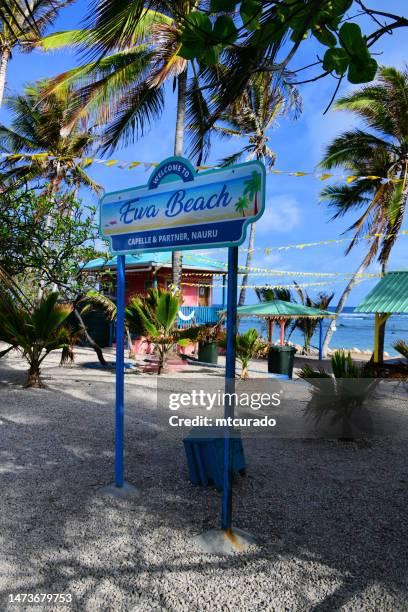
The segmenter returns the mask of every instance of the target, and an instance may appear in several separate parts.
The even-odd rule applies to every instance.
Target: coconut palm
[[[220,124],[215,126],[217,133],[226,138],[236,137],[241,138],[246,138],[247,144],[237,152],[227,156],[222,162],[223,166],[238,162],[243,158],[247,160],[256,159],[262,161],[268,168],[272,168],[276,159],[276,153],[269,147],[270,133],[280,116],[290,115],[295,119],[301,111],[301,100],[297,89],[281,76],[263,73],[253,77],[242,95],[221,115]],[[247,281],[254,248],[255,234],[255,224],[251,223],[246,262],[246,272],[243,277],[238,303],[241,307],[245,302]],[[255,215],[258,207],[256,195],[260,188],[261,177],[258,172],[253,178],[244,193],[255,200]]]
[[[175,155],[184,155],[184,128],[187,105],[196,115],[203,99],[197,83],[197,75],[193,79],[194,87],[188,88],[187,77],[188,61],[180,55],[182,26],[188,14],[200,6],[200,2],[177,0],[173,3],[112,0],[108,2],[99,0],[89,18],[89,29],[60,32],[44,38],[38,45],[46,51],[69,46],[84,49],[92,61],[64,73],[52,80],[46,91],[65,95],[67,87],[74,85],[77,90],[76,108],[66,126],[67,131],[79,117],[90,116],[100,125],[104,125],[103,140],[104,150],[111,150],[120,143],[128,143],[144,133],[147,127],[160,116],[164,108],[164,86],[169,79],[173,79],[173,86],[177,88],[177,105],[174,150]],[[172,252],[173,283],[176,287],[180,286],[182,261],[180,252]]]
[[[340,314],[359,274],[377,257],[385,274],[390,255],[403,221],[407,199],[408,147],[408,72],[388,67],[383,67],[379,69],[377,83],[363,87],[340,99],[334,107],[338,110],[346,110],[364,122],[364,129],[357,128],[346,131],[332,141],[327,148],[320,167],[330,170],[339,167],[344,169],[351,175],[362,177],[344,185],[327,186],[322,192],[321,197],[335,212],[333,218],[338,218],[350,213],[358,212],[358,218],[348,229],[355,233],[346,253],[350,251],[364,234],[375,235],[369,244],[368,251],[355,275],[350,281],[339,300],[336,315]],[[326,334],[323,349],[326,354],[333,331],[333,324]],[[380,360],[384,351],[380,350]]]
[[[8,63],[12,56],[13,49],[17,48],[22,51],[29,51],[33,42],[43,35],[48,25],[52,24],[61,8],[70,4],[73,0],[29,0],[2,0],[0,4],[0,106],[1,108],[4,93]]]
[[[69,134],[60,136],[69,110],[68,98],[60,99],[53,95],[44,100],[41,99],[38,86],[28,86],[22,94],[9,98],[6,104],[11,113],[11,128],[0,124],[0,150],[8,155],[2,163],[1,177],[3,181],[19,182],[24,183],[35,180],[47,184],[54,193],[63,186],[72,191],[84,185],[97,193],[100,188],[85,171],[86,162],[76,158],[82,158],[90,152],[95,140],[90,130],[76,124]]]
[[[290,290],[286,288],[256,288],[255,291],[259,301],[262,302],[267,302],[275,300],[279,300],[283,301],[290,302],[294,301],[292,294]]]
[[[324,292],[320,292],[317,297],[314,299],[294,281],[295,286],[301,302],[305,306],[322,310],[327,310],[334,296],[334,293],[328,294]],[[306,355],[309,353],[311,341],[317,326],[319,320],[316,318],[306,317],[295,320],[292,326],[292,331],[296,328],[300,330],[303,334],[304,342],[303,351]]]

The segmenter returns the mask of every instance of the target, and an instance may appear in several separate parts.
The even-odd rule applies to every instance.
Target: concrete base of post
[[[201,549],[204,552],[212,554],[216,554],[231,555],[236,553],[245,552],[252,546],[256,546],[257,542],[256,538],[251,534],[237,528],[230,529],[232,530],[212,529],[194,537],[194,541]]]
[[[136,487],[126,482],[120,488],[113,483],[105,486],[97,490],[97,494],[103,496],[108,496],[113,497],[119,499],[131,499],[139,497],[141,495],[141,491]]]

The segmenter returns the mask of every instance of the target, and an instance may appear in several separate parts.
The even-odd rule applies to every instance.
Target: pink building
[[[223,282],[224,286],[218,309],[225,303],[225,280],[226,270],[223,265],[209,264],[205,259],[186,250],[183,256],[183,268],[182,281],[183,311],[199,307],[204,316],[205,309],[213,310],[213,293],[212,288],[214,277]],[[127,303],[133,294],[144,294],[149,287],[156,286],[167,288],[171,283],[171,252],[159,252],[157,253],[145,253],[138,255],[126,255],[126,288],[125,299]],[[100,258],[88,262],[85,266],[85,270],[89,271],[106,272],[102,277],[100,289],[107,295],[115,299],[116,285],[116,257],[109,259]],[[213,322],[205,320],[204,322]]]

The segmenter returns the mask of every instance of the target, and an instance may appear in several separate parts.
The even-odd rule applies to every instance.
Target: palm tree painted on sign
[[[258,208],[258,195],[261,189],[262,181],[261,174],[255,171],[253,171],[250,179],[246,180],[244,183],[245,187],[244,191],[244,195],[248,196],[249,200],[254,202],[254,215],[257,215],[259,211]]]
[[[235,209],[236,211],[241,213],[245,218],[245,211],[249,208],[250,204],[250,203],[247,196],[243,194],[237,201],[235,205]]]
[[[336,317],[340,314],[359,274],[363,272],[377,255],[385,274],[390,255],[403,222],[407,202],[408,148],[408,72],[389,67],[383,67],[379,69],[377,83],[360,88],[336,102],[335,109],[352,112],[362,121],[367,129],[352,129],[339,135],[327,147],[321,167],[330,170],[337,167],[342,168],[357,179],[345,185],[331,185],[322,190],[322,198],[335,211],[334,218],[338,218],[352,212],[358,212],[358,219],[348,228],[355,233],[346,255],[365,234],[374,235],[366,255],[341,296],[336,311]],[[323,350],[325,356],[333,333],[333,323],[328,330],[324,341]],[[382,359],[384,326],[380,346],[380,360]]]

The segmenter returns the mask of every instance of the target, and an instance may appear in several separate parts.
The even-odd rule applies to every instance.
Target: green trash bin
[[[294,356],[296,352],[295,348],[291,346],[272,345],[269,349],[268,356],[268,372],[271,373],[282,374],[292,377],[294,362]]]
[[[213,342],[207,343],[199,342],[198,347],[198,361],[213,364],[217,364],[218,360],[218,348],[217,343]]]

